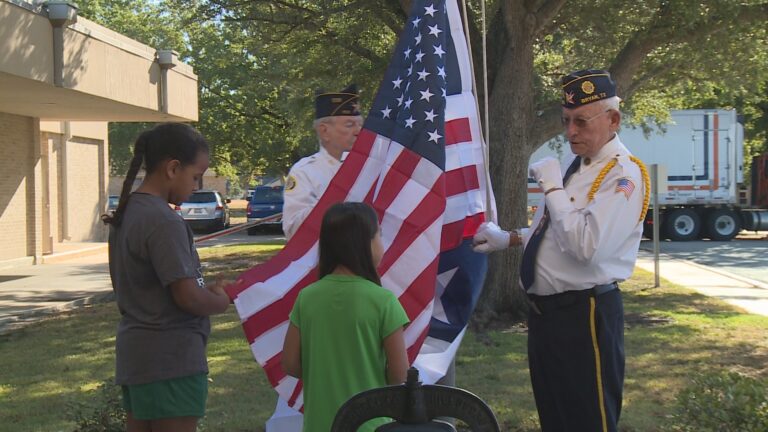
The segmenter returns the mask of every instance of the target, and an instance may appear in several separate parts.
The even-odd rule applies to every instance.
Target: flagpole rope
[[[485,113],[481,143],[483,148],[483,163],[485,168],[486,184],[486,209],[487,221],[497,222],[492,199],[490,176],[489,155],[489,128],[488,79],[487,64],[486,25],[485,0],[481,0],[482,42],[482,51],[484,98],[484,111]],[[474,70],[473,55],[467,11],[467,0],[462,0],[463,25],[470,59],[470,68],[473,86],[473,95],[475,99],[475,105],[478,119],[482,118],[480,115],[479,102],[477,92],[477,84]]]
[[[489,220],[497,222],[496,217],[492,203],[493,198],[490,180],[489,151],[490,136],[489,121],[489,104],[488,81],[487,54],[487,43],[486,39],[487,33],[486,10],[486,0],[481,0],[481,15],[483,30],[482,28],[483,72],[484,100],[484,110],[485,114],[484,121],[485,130],[484,143],[484,161],[486,172],[487,187],[486,188],[486,208],[489,215]]]

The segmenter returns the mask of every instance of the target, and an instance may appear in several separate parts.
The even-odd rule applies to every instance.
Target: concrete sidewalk
[[[0,270],[0,334],[4,334],[39,320],[45,316],[77,308],[89,304],[112,299],[112,288],[108,268],[107,254],[103,252],[80,257],[76,254],[70,255],[70,259],[50,264],[36,265],[24,265]]]
[[[736,275],[714,268],[705,266],[686,260],[677,259],[661,253],[660,258],[660,277],[673,283],[693,289],[705,295],[718,298],[743,309],[750,313],[768,316],[768,284]],[[636,266],[650,272],[654,273],[654,261],[652,253],[641,249]]]
[[[106,248],[96,253],[91,249],[86,257],[72,250],[65,261],[53,259],[54,263],[35,266],[31,265],[21,265],[11,268],[0,269],[0,334],[4,334],[39,320],[45,316],[80,307],[89,304],[113,299],[111,282],[109,277]],[[662,255],[660,267],[661,277],[673,283],[691,288],[706,295],[719,298],[752,313],[768,316],[768,285],[708,267]],[[654,270],[653,255],[641,249],[637,266],[650,272]]]

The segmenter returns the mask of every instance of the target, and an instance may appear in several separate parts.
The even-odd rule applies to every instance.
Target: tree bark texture
[[[491,177],[495,190],[498,212],[498,224],[506,230],[527,226],[526,198],[527,194],[527,173],[528,159],[536,146],[531,141],[530,127],[534,121],[534,108],[533,43],[535,17],[527,12],[522,2],[506,2],[501,5],[500,21],[494,22],[492,39],[496,45],[489,69],[493,69],[493,73],[489,73],[489,106],[491,130],[489,153]],[[518,287],[518,270],[522,254],[520,247],[514,247],[491,255],[485,290],[478,307],[477,322],[501,319],[505,321],[521,317],[525,311],[523,293]]]

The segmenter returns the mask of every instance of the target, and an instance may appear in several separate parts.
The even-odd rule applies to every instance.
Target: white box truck
[[[755,231],[768,230],[768,155],[756,157],[752,162],[751,194],[744,186],[743,143],[743,128],[735,110],[718,109],[672,110],[671,123],[659,127],[651,126],[648,134],[639,127],[623,126],[619,133],[623,143],[648,166],[658,164],[667,174],[667,190],[659,195],[661,221],[660,230],[663,236],[672,240],[691,240],[701,238],[716,240],[730,240],[742,229]],[[532,156],[530,161],[534,162],[546,156],[555,156],[562,160],[571,157],[570,147],[562,136],[543,144]],[[533,180],[528,178],[528,206],[540,204],[541,191]],[[652,212],[648,211],[644,227],[647,234],[652,233]]]

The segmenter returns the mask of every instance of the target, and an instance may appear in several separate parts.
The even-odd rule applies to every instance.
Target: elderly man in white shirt
[[[492,223],[484,224],[475,236],[475,251],[488,252],[518,245],[524,247],[519,283],[530,302],[528,353],[532,385],[543,432],[616,431],[621,409],[624,374],[623,305],[618,283],[632,275],[642,233],[642,223],[648,204],[649,182],[645,167],[621,142],[618,135],[621,119],[615,85],[607,70],[581,70],[563,77],[562,123],[574,157],[565,164],[565,176],[557,159],[547,158],[530,166],[530,176],[537,180],[544,193],[544,198],[534,218],[531,228],[507,232]]]
[[[344,153],[351,149],[362,127],[363,120],[359,111],[357,87],[353,84],[340,92],[321,93],[316,96],[316,117],[314,128],[318,137],[320,148],[318,152],[300,160],[291,168],[285,187],[282,225],[286,238],[290,239],[298,229],[322,195],[341,165]]]

